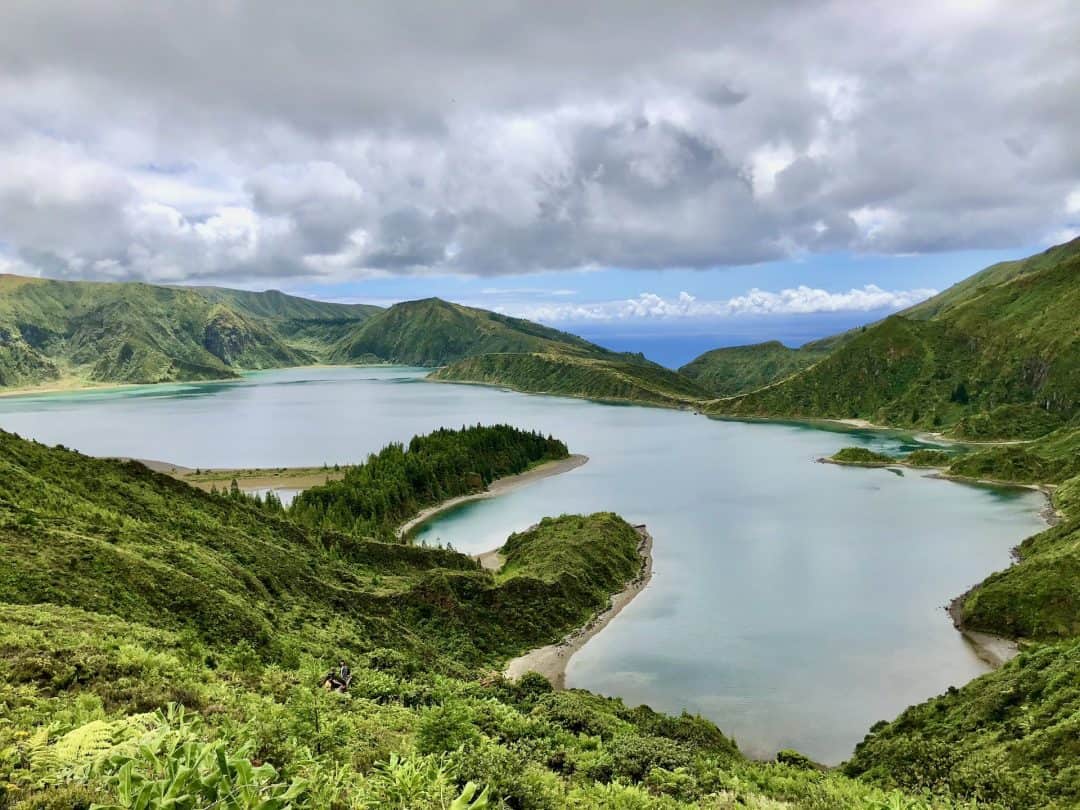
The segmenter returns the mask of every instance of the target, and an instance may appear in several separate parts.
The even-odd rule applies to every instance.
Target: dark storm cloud
[[[655,268],[751,263],[807,251],[856,250],[900,252],[1023,245],[1067,235],[1080,219],[1080,55],[1080,10],[1069,2],[784,3],[469,3],[116,2],[9,2],[0,7],[0,269],[86,277],[258,279],[310,275],[344,278],[376,273],[455,272],[486,275],[596,266]]]

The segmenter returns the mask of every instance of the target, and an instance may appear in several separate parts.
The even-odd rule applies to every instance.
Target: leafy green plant
[[[253,765],[247,746],[230,752],[224,742],[206,742],[195,737],[199,724],[187,721],[180,712],[174,725],[166,715],[160,715],[161,726],[140,739],[132,751],[122,751],[109,755],[94,766],[94,772],[106,778],[106,783],[117,797],[116,803],[94,805],[93,810],[192,810],[199,808],[213,808],[223,810],[289,810],[297,806],[308,788],[303,780],[283,780],[271,764]]]

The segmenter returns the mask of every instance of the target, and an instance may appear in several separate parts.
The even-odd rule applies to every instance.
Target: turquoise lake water
[[[924,472],[855,469],[815,463],[816,459],[851,443],[889,451],[910,443],[904,436],[783,424],[721,422],[684,412],[518,394],[485,387],[424,383],[421,368],[300,369],[258,373],[236,383],[188,384],[0,399],[0,428],[94,454],[158,459],[193,467],[295,466],[354,462],[383,446],[441,426],[502,422],[552,433],[591,458],[587,465],[495,498],[468,504],[428,522],[418,537],[469,552],[489,550],[546,515],[612,509],[634,523],[647,523],[654,538],[655,575],[649,587],[570,661],[568,686],[586,688],[673,713],[685,709],[712,718],[749,753],[765,757],[790,746],[829,764],[844,760],[873,723],[986,671],[942,610],[947,602],[992,571],[1008,565],[1010,547],[1043,527],[1038,493],[977,487],[931,479]]]

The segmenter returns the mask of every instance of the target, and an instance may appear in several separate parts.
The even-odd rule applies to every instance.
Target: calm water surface
[[[382,368],[302,369],[255,374],[240,383],[171,385],[89,393],[0,399],[0,427],[50,443],[61,443],[88,453],[154,458],[194,467],[285,466],[353,462],[384,445],[437,427],[500,421],[553,433],[592,460],[584,467],[496,498],[463,506],[425,525],[420,537],[470,552],[488,550],[545,515],[610,509],[649,527],[655,539],[655,575],[649,587],[570,662],[568,683],[675,713],[684,709],[711,717],[750,754],[767,755],[791,746],[830,764],[845,759],[872,723],[986,671],[943,613],[947,601],[993,570],[1009,565],[1009,548],[1040,528],[1041,495],[945,483],[913,471],[863,470],[813,463],[849,443],[892,450],[906,442],[901,436],[817,429],[797,425],[720,422],[681,412],[524,395],[479,387],[424,383],[422,369]]]

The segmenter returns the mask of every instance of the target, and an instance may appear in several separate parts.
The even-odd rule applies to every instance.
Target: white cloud
[[[0,275],[38,276],[41,273],[37,269],[17,259],[8,258],[0,255]]]
[[[234,0],[216,5],[61,1],[6,4],[0,29],[0,242],[5,252],[49,275],[242,282],[314,276],[340,280],[383,274],[441,273],[480,276],[592,268],[659,269],[751,264],[809,253],[872,251],[886,254],[1029,246],[1043,235],[1074,229],[1080,204],[1079,104],[1080,4],[1059,0],[1031,3],[913,0],[901,8],[882,3],[684,3],[675,15],[661,5],[595,0],[584,17],[569,4],[340,3],[298,19],[281,0]]]
[[[834,292],[803,286],[786,289],[776,292],[753,289],[743,295],[721,300],[701,300],[684,291],[674,298],[665,298],[654,293],[641,293],[637,298],[590,303],[536,304],[499,308],[502,312],[543,322],[600,322],[646,320],[711,319],[734,317],[847,312],[895,311],[911,306],[936,294],[937,290],[925,289],[889,291],[872,284],[842,292]]]
[[[1070,214],[1076,214],[1080,213],[1080,188],[1077,188],[1069,193],[1066,199],[1065,206],[1066,212]]]
[[[760,196],[771,193],[775,188],[777,175],[794,162],[796,156],[789,144],[778,145],[766,144],[753,152],[750,157],[750,161],[752,168],[752,182],[755,195]]]

